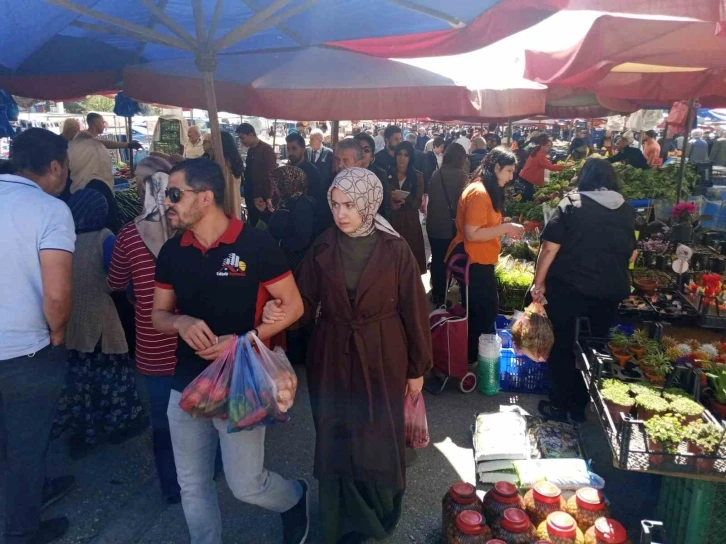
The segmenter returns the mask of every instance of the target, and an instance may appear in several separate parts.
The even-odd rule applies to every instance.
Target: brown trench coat
[[[407,379],[423,376],[433,364],[427,302],[417,264],[405,240],[382,232],[360,280],[353,309],[349,300],[336,238],[338,229],[332,226],[318,238],[297,270],[297,281],[305,306],[304,323],[314,319],[320,303],[320,315],[316,323],[307,359],[308,384],[317,436],[314,473],[317,479],[338,478],[376,482],[396,490],[405,489],[405,444],[404,401]]]

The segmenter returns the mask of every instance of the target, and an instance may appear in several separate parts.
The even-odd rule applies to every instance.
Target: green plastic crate
[[[663,477],[660,492],[656,518],[664,522],[669,544],[723,544],[726,540],[726,485],[692,479],[673,477]]]

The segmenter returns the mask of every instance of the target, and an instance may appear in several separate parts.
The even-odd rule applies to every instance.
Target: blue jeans
[[[143,375],[151,407],[151,419],[153,434],[153,448],[157,472],[164,497],[179,495],[180,489],[178,482],[167,413],[171,388],[172,376]]]
[[[221,517],[214,480],[214,458],[218,443],[220,444],[227,483],[234,496],[239,500],[279,513],[285,512],[297,504],[302,496],[302,487],[299,482],[283,479],[280,475],[267,471],[264,467],[264,447],[265,427],[258,427],[252,430],[228,434],[226,421],[220,419],[194,418],[179,407],[181,392],[172,390],[167,411],[179,483],[181,490],[182,504],[190,535],[192,544],[221,544]]]
[[[50,439],[51,426],[64,381],[67,367],[67,352],[65,347],[47,347],[33,354],[0,361],[0,467],[4,474],[3,491],[5,498],[5,544],[23,544],[31,542],[39,526],[43,484],[45,476],[45,460]]]

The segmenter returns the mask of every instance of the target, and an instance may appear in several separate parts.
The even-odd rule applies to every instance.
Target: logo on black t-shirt
[[[245,262],[240,260],[239,256],[234,253],[230,253],[227,258],[223,259],[222,267],[215,275],[224,277],[229,276],[245,276],[247,266]]]

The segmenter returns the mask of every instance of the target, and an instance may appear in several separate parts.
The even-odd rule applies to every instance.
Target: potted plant
[[[691,243],[693,232],[693,224],[696,212],[696,205],[692,202],[681,202],[673,207],[671,214],[674,220],[674,224],[672,229],[674,241],[682,243]]]
[[[649,384],[637,382],[639,383],[635,383],[629,384],[629,388],[631,393],[637,397],[639,395],[650,395],[659,396],[659,391],[655,388]]]
[[[714,410],[719,414],[722,419],[726,419],[726,365],[722,364],[713,363],[708,366],[708,370],[707,375],[711,383],[712,399],[711,404]]]
[[[631,344],[630,339],[625,333],[617,329],[611,330],[608,346],[613,356],[619,363],[623,368],[631,356],[630,347]]]
[[[685,397],[681,397],[674,400],[670,404],[671,410],[677,415],[681,415],[685,423],[689,423],[699,421],[704,410],[704,407],[694,400]]]
[[[688,392],[682,389],[676,387],[672,387],[664,390],[663,392],[663,396],[667,401],[672,402],[677,399],[685,397],[686,398],[691,398]]]
[[[635,399],[631,397],[627,388],[612,387],[603,390],[601,394],[606,405],[607,406],[614,421],[619,421],[618,413],[624,412],[629,415],[635,403]]]
[[[645,422],[648,440],[648,448],[650,452],[660,452],[658,453],[649,453],[649,460],[651,464],[656,466],[662,464],[664,458],[663,453],[671,455],[676,454],[679,445],[683,437],[684,430],[679,418],[671,414],[666,414],[661,416],[656,416]]]
[[[622,389],[627,392],[631,391],[629,385],[622,381],[617,379],[606,379],[602,381],[601,390],[614,389]]]
[[[707,456],[712,456],[716,453],[723,438],[724,432],[719,426],[709,423],[704,423],[701,421],[697,421],[691,423],[684,428],[684,437],[688,445],[688,452],[696,455]],[[708,472],[713,470],[715,462],[714,458],[695,457],[688,459],[688,464],[696,467],[696,472]]]
[[[630,338],[630,349],[637,360],[639,360],[645,355],[646,346],[650,340],[645,330],[637,329]]]
[[[637,409],[637,415],[640,420],[646,421],[657,415],[662,415],[666,413],[671,409],[669,403],[661,397],[650,394],[646,394],[644,395],[639,395],[635,398],[635,402]]]
[[[640,366],[645,376],[652,385],[663,385],[667,376],[672,370],[672,363],[661,350],[649,352],[646,347],[646,352],[641,362]]]

